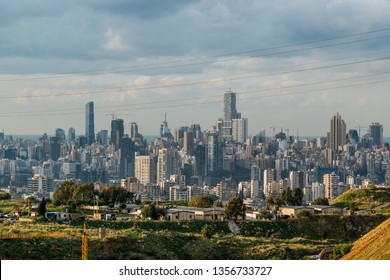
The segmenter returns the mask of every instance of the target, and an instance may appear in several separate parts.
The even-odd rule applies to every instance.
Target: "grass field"
[[[193,259],[305,259],[312,255],[319,254],[322,249],[331,247],[355,240],[385,220],[387,216],[380,215],[356,217],[328,216],[274,222],[270,221],[243,222],[239,223],[242,234],[238,235],[231,234],[226,222],[212,222],[200,221],[186,222],[158,221],[125,222],[113,221],[88,221],[89,239],[89,259],[96,259]],[[32,221],[10,221],[0,226],[0,235],[16,234],[26,238],[2,239],[0,245],[0,259],[80,259],[81,253],[81,235],[82,223],[72,225],[49,222],[39,219]],[[209,223],[213,229],[213,237],[209,239],[203,237],[200,233],[202,227]],[[103,226],[108,229],[106,239],[99,240],[96,233],[98,228]],[[27,238],[33,234],[41,234],[42,237]],[[58,235],[54,237],[44,236],[51,233]],[[67,235],[59,238],[58,234]]]

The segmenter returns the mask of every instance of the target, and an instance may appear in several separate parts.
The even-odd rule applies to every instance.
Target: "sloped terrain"
[[[378,226],[356,241],[350,253],[347,254],[341,259],[346,260],[379,260],[390,259],[390,218],[389,218]]]
[[[349,207],[352,202],[358,209],[365,209],[369,210],[373,209],[390,201],[390,187],[373,187],[375,188],[352,189],[348,190],[330,202],[330,204],[340,207]]]

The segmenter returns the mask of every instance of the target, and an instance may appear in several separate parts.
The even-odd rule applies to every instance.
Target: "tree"
[[[291,205],[298,206],[302,205],[303,199],[303,191],[299,188],[295,188],[292,190],[289,188],[286,189],[282,191],[281,197],[284,205]]]
[[[212,197],[209,195],[196,195],[191,198],[192,199],[188,202],[188,206],[192,207],[205,208],[212,207],[214,202],[213,201]]]
[[[294,188],[292,191],[292,201],[293,205],[297,206],[301,206],[303,202],[303,198],[304,194],[302,189],[298,188]]]
[[[268,210],[272,210],[274,208],[275,204],[274,200],[273,200],[272,196],[266,196],[266,207]]]
[[[245,206],[242,199],[238,196],[234,196],[236,197],[231,198],[225,206],[225,214],[227,217],[228,218],[234,218],[235,222],[236,221],[238,216],[243,216],[241,217],[245,218]]]
[[[132,200],[134,197],[134,193],[130,192],[125,189],[121,187],[111,186],[109,186],[101,191],[99,195],[99,198],[103,199],[105,204],[107,205],[111,203],[113,204],[120,203],[126,203],[128,199],[129,200]]]
[[[6,200],[11,199],[11,195],[8,193],[4,192],[0,192],[0,200]]]
[[[85,183],[87,184],[82,184],[75,186],[72,190],[72,198],[73,200],[78,202],[81,204],[90,204],[94,199],[94,184],[92,183]]]
[[[312,214],[311,213],[309,210],[303,210],[299,212],[298,211],[297,218],[311,217]]]
[[[47,200],[43,197],[41,201],[38,205],[38,214],[42,216],[44,216],[47,210],[46,209],[46,205],[48,201],[49,200]]]
[[[268,210],[264,209],[262,209],[259,211],[258,218],[260,219],[271,220],[273,217],[272,213]]]
[[[76,188],[76,183],[73,181],[67,180],[59,186],[54,193],[53,198],[53,204],[58,205],[56,206],[63,205],[69,204],[67,203],[69,202],[67,201],[72,200],[73,193],[75,188]]]
[[[319,197],[317,198],[311,202],[311,205],[329,205],[329,200],[327,198],[323,197]]]
[[[213,234],[213,229],[211,225],[207,224],[202,227],[201,232],[202,236],[207,239],[211,239]]]
[[[159,215],[158,211],[157,211],[155,203],[153,202],[154,203],[144,205],[141,210],[141,215],[143,219],[145,219],[149,218],[153,220],[154,220],[158,219]]]
[[[219,207],[223,208],[224,206],[222,202],[223,201],[218,200],[214,202],[213,206],[215,207]]]

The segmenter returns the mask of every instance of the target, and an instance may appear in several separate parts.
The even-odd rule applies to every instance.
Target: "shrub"
[[[353,244],[341,244],[343,245],[336,246],[333,250],[333,258],[335,259],[339,259],[343,257],[345,255],[350,252],[353,246]]]
[[[211,239],[213,234],[213,229],[211,225],[207,224],[202,227],[201,232],[202,236],[207,239]]]

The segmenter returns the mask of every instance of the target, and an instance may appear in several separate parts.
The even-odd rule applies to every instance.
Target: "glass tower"
[[[91,101],[86,104],[86,107],[85,116],[86,132],[87,144],[90,145],[94,142],[95,138],[94,125],[94,103],[95,102]]]

